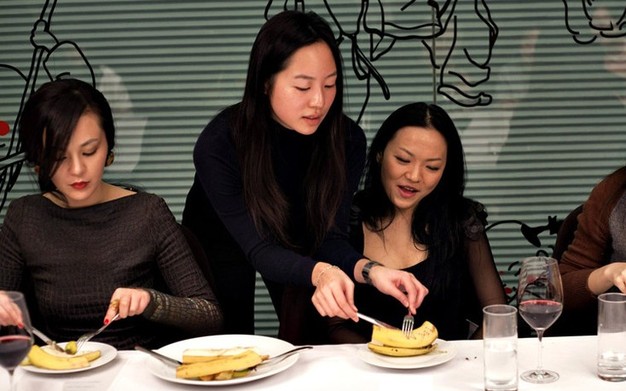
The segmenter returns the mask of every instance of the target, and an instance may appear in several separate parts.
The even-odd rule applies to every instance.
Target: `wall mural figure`
[[[626,8],[613,10],[614,16],[608,6],[604,5],[602,0],[588,0],[584,1],[576,0],[562,0],[565,7],[565,19],[566,27],[576,42],[580,44],[589,44],[594,42],[598,37],[611,38],[617,38],[626,36]]]
[[[357,79],[366,83],[365,99],[356,122],[360,122],[371,96],[372,83],[376,83],[385,99],[389,100],[391,92],[383,77],[376,67],[376,62],[391,52],[395,44],[401,41],[415,41],[427,49],[430,58],[436,91],[458,105],[466,107],[485,106],[491,104],[492,96],[483,89],[483,85],[489,80],[491,69],[489,65],[498,33],[498,27],[492,19],[486,0],[474,0],[472,13],[455,13],[458,0],[416,2],[411,0],[400,6],[391,4],[382,0],[359,0],[355,7],[358,12],[350,14],[352,19],[341,18],[333,9],[331,2],[323,0],[323,7],[305,7],[305,0],[285,1],[275,4],[274,0],[269,0],[265,12],[266,20],[272,14],[285,9],[312,10],[320,14],[326,11],[339,33],[337,39],[340,45],[345,42],[350,45],[352,68]],[[463,27],[478,21],[483,27],[487,38],[482,48],[471,47],[464,38]],[[269,12],[275,7],[277,12]]]
[[[598,42],[604,47],[606,52],[604,62],[605,69],[622,79],[626,79],[626,31],[626,5],[610,6],[607,1],[597,0],[577,1],[573,4],[572,0],[563,0],[565,8],[565,21],[567,29],[576,43],[583,45]],[[626,99],[621,96],[622,104],[626,106]]]
[[[0,210],[4,205],[8,195],[17,180],[24,162],[23,152],[17,134],[17,127],[23,107],[28,97],[43,82],[69,76],[83,79],[95,86],[95,75],[91,66],[78,45],[71,41],[60,41],[51,30],[52,17],[56,6],[57,0],[50,1],[46,0],[39,17],[35,22],[31,31],[30,42],[33,48],[29,69],[25,73],[13,65],[0,63],[0,69],[14,73],[17,78],[23,80],[24,84],[23,91],[17,105],[16,113],[12,127],[6,118],[0,118],[0,137],[9,136],[9,141],[0,140]],[[60,68],[56,65],[55,58],[60,52],[66,55],[70,53],[77,61],[79,72],[72,72],[68,69]]]
[[[100,64],[94,69],[78,44],[70,40],[60,40],[54,33],[52,27],[53,15],[57,5],[57,0],[45,0],[41,11],[30,32],[29,42],[34,49],[27,70],[23,71],[14,65],[0,63],[0,80],[11,81],[7,84],[14,84],[16,78],[24,82],[24,88],[19,91],[14,88],[0,88],[0,95],[3,101],[16,102],[15,108],[7,114],[3,111],[5,118],[0,118],[0,211],[4,207],[9,193],[18,179],[24,162],[24,158],[17,134],[17,128],[24,103],[33,91],[46,81],[69,77],[83,80],[97,88],[107,97],[114,115],[118,140],[123,140],[116,148],[116,164],[107,171],[114,174],[116,182],[125,182],[127,174],[133,171],[139,163],[147,119],[134,113],[131,99],[121,77],[109,66]],[[13,123],[8,121],[14,117]]]

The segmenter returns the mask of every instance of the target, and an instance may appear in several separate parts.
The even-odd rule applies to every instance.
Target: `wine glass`
[[[28,353],[33,343],[33,337],[29,332],[30,327],[24,327],[24,325],[31,326],[25,299],[22,293],[14,291],[0,291],[0,314],[3,318],[0,321],[0,366],[4,367],[9,372],[10,390],[13,386],[13,373],[16,368]]]
[[[517,296],[519,313],[524,320],[536,331],[539,341],[538,364],[536,369],[527,371],[521,374],[522,379],[531,383],[550,383],[556,381],[559,377],[558,373],[542,368],[542,338],[545,330],[551,326],[561,314],[563,306],[563,292],[562,283],[557,261],[548,257],[535,256],[523,259],[520,271]]]

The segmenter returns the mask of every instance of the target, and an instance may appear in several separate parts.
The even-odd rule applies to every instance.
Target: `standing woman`
[[[364,189],[355,196],[351,237],[353,245],[369,258],[376,259],[386,266],[411,273],[428,288],[429,292],[415,317],[416,326],[427,320],[435,324],[442,339],[465,339],[474,331],[468,320],[482,325],[482,309],[485,305],[506,303],[506,298],[484,229],[486,214],[482,205],[463,196],[465,184],[465,166],[462,145],[454,122],[443,109],[433,104],[413,103],[399,108],[386,119],[373,139],[368,156],[368,164]],[[355,302],[363,312],[397,326],[406,309],[367,286],[359,286],[355,291]],[[346,322],[335,318],[332,322],[332,341],[339,343],[361,343],[371,339],[372,330],[369,324]]]
[[[27,161],[34,167],[41,193],[25,196],[11,202],[0,231],[0,290],[32,290],[32,300],[28,302],[31,314],[35,313],[40,322],[34,324],[54,340],[69,341],[111,322],[110,326],[93,339],[110,344],[120,349],[131,349],[138,344],[155,348],[176,339],[218,333],[222,322],[222,315],[213,293],[194,258],[183,232],[163,199],[153,194],[133,191],[107,183],[103,178],[105,167],[113,163],[115,140],[114,124],[110,107],[104,96],[92,86],[79,80],[64,79],[45,83],[27,100],[19,125],[19,135]],[[19,321],[19,316],[9,316],[0,303],[0,324]],[[112,321],[116,313],[120,319]]]
[[[199,235],[207,250],[217,283],[217,295],[224,310],[226,332],[253,332],[254,271],[258,271],[264,279],[281,323],[279,336],[296,343],[324,342],[322,316],[336,316],[358,320],[353,300],[354,279],[362,284],[367,276],[375,287],[399,300],[403,306],[415,312],[426,292],[422,285],[410,274],[374,265],[354,250],[346,240],[351,197],[357,188],[364,162],[366,141],[362,129],[343,114],[343,78],[340,53],[329,25],[314,13],[286,11],[271,18],[261,29],[252,48],[244,94],[241,102],[222,111],[209,123],[200,136],[194,149],[195,179],[186,204],[183,221]],[[248,328],[236,328],[245,322]]]

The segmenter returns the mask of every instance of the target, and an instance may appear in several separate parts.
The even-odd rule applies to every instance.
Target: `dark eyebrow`
[[[89,139],[81,144],[81,147],[84,147],[90,145],[99,141],[99,139],[97,138],[91,138],[93,139]]]
[[[437,157],[437,158],[426,159],[427,162],[441,162],[445,160],[441,157]],[[410,151],[407,149],[403,147],[400,147],[400,151],[401,150],[408,154],[412,157],[414,157],[414,154]]]
[[[310,76],[303,74],[299,74],[294,77],[296,79],[314,80],[314,78]],[[325,77],[325,79],[326,79],[337,76],[337,72],[335,71]]]

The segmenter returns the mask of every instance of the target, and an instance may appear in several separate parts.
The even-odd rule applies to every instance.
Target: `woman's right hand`
[[[617,287],[622,293],[626,293],[626,262],[613,262],[598,269],[591,273],[588,279],[588,287],[594,294],[598,295],[605,292],[613,286]]]
[[[22,313],[17,305],[11,300],[9,298],[4,291],[0,291],[0,326],[16,325],[20,327],[23,325]]]
[[[353,293],[354,295],[354,283],[342,270],[337,267],[324,262],[318,262],[313,271],[313,283],[316,288],[312,298],[312,302],[319,313],[323,316],[327,316],[331,317],[336,316],[346,319],[351,319],[358,322],[357,310],[354,304]]]

